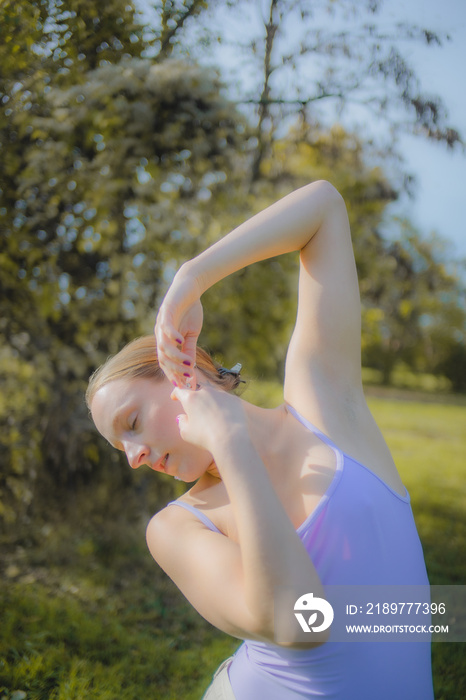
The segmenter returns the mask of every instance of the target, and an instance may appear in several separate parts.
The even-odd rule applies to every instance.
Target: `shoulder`
[[[190,511],[185,508],[177,506],[173,504],[169,504],[153,515],[150,520],[146,529],[146,539],[157,540],[161,537],[165,538],[179,532],[180,528],[188,528],[198,522],[196,518]]]
[[[217,479],[207,477],[199,482],[179,498],[153,515],[146,528],[146,541],[155,559],[155,553],[171,547],[174,542],[179,542],[182,536],[184,542],[191,538],[191,534],[201,534],[206,531],[211,531],[210,523],[217,529],[222,530],[217,521],[217,511],[225,499],[216,487],[218,481],[221,490],[225,491],[222,483]],[[204,507],[207,503],[208,507],[207,512]],[[199,510],[201,502],[203,507]],[[207,486],[204,482],[208,482]]]
[[[196,518],[188,511],[184,508],[168,505],[153,515],[150,520],[146,528],[146,541],[149,549],[153,557],[158,561],[166,553],[170,551],[176,539],[179,539],[180,534],[186,535],[186,532],[197,525]]]
[[[190,556],[203,544],[205,533],[210,534],[207,527],[185,508],[169,505],[156,513],[150,520],[146,529],[146,542],[150,553],[159,566],[176,582],[183,579],[183,571]]]

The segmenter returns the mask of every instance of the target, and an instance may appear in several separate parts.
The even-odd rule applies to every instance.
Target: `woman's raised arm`
[[[295,191],[251,218],[195,258],[185,263],[178,272],[161,306],[157,320],[156,333],[162,367],[172,381],[179,381],[186,371],[187,363],[194,361],[194,346],[202,326],[202,315],[199,300],[203,292],[232,273],[256,262],[293,251],[303,251],[335,209],[346,212],[342,198],[334,187],[328,182],[318,181]]]

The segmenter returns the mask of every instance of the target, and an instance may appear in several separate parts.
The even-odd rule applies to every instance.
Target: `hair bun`
[[[242,367],[241,363],[237,363],[230,369],[228,369],[218,365],[217,370],[218,374],[223,378],[226,377],[230,377],[233,381],[233,389],[237,388],[240,383],[246,383],[242,378],[241,380],[240,374]]]
[[[231,369],[227,369],[221,366],[218,368],[218,372],[223,375],[228,374],[239,376],[242,366],[240,363],[236,363]]]

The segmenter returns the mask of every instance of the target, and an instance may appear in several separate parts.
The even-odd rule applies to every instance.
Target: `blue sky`
[[[449,111],[449,123],[456,126],[466,141],[466,1],[461,0],[386,0],[383,15],[390,19],[396,18],[411,21],[425,27],[447,32],[452,40],[440,48],[412,46],[407,53],[426,90],[442,97]],[[466,228],[465,217],[466,195],[466,154],[457,149],[453,152],[438,144],[428,143],[424,138],[402,137],[401,144],[407,167],[417,178],[417,195],[415,201],[402,202],[403,210],[425,234],[433,230],[453,242],[452,256],[466,257]]]

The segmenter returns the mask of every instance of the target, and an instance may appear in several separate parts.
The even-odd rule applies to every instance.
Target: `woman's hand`
[[[189,384],[193,389],[197,385],[194,373],[197,340],[201,330],[203,321],[203,312],[200,300],[200,291],[195,279],[185,272],[182,267],[175,277],[160,307],[155,327],[159,363],[166,376],[177,386],[184,386]]]
[[[204,383],[196,392],[180,388],[175,388],[172,393],[171,398],[179,401],[185,413],[179,415],[177,419],[182,439],[210,452],[214,457],[219,448],[224,449],[231,441],[245,439],[248,435],[247,419],[241,401],[238,397]]]

